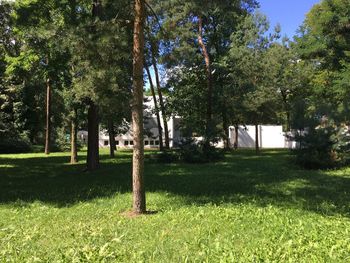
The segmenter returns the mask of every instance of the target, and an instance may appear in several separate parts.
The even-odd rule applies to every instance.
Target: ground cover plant
[[[125,217],[122,212],[131,210],[131,152],[119,152],[113,160],[104,151],[101,161],[101,169],[90,173],[82,172],[86,164],[69,165],[69,153],[55,153],[48,156],[37,154],[0,155],[0,262],[264,262],[350,262],[350,168],[333,171],[306,171],[293,164],[289,152],[266,150],[256,157],[253,151],[240,151],[227,154],[224,160],[215,163],[199,164],[184,164],[180,163],[160,164],[147,159],[145,173],[148,209],[158,213],[133,218]]]

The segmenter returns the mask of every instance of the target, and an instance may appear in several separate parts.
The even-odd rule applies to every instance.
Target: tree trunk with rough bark
[[[234,145],[234,149],[237,150],[239,146],[238,144],[239,136],[239,125],[235,125],[235,134]]]
[[[158,131],[159,135],[159,140],[160,150],[163,151],[163,141],[161,121],[159,111],[157,99],[156,97],[153,83],[149,68],[146,65],[146,70],[148,77],[150,85],[150,87],[154,103],[155,107],[156,116],[157,120]]]
[[[114,124],[112,119],[110,118],[108,121],[108,129],[109,139],[110,155],[111,158],[114,158],[115,156],[116,145],[115,138]]]
[[[146,213],[146,200],[144,184],[144,145],[143,122],[143,74],[144,52],[144,36],[145,6],[145,0],[135,0],[135,9],[133,45],[133,88],[132,111],[132,124],[134,141],[132,170],[133,186],[133,212],[136,214],[141,214]]]
[[[47,78],[46,83],[46,124],[45,143],[45,154],[50,154],[51,135],[51,91],[50,80],[51,79]],[[47,62],[48,64],[48,59]]]
[[[91,171],[95,170],[99,168],[99,126],[98,107],[94,101],[90,100],[89,102],[88,117],[88,138],[87,161],[87,171]],[[93,0],[92,11],[92,17],[95,18],[99,17],[101,14],[101,8],[102,8],[100,0]],[[94,31],[94,29],[91,30]]]
[[[206,120],[206,136],[210,136],[211,131],[212,111],[212,92],[213,94],[212,87],[212,81],[211,64],[210,57],[206,46],[203,39],[203,21],[201,17],[199,17],[198,22],[198,42],[200,47],[205,61],[207,78],[207,99]],[[209,144],[209,140],[207,143]]]
[[[257,124],[255,124],[255,146],[256,154],[259,154],[259,125]]]
[[[87,171],[91,171],[95,170],[99,168],[99,127],[98,108],[94,102],[90,102],[90,105],[88,111],[88,139],[87,160]]]
[[[73,111],[73,115],[71,121],[71,158],[70,163],[73,164],[77,163],[78,162],[77,145],[77,111],[75,108]]]

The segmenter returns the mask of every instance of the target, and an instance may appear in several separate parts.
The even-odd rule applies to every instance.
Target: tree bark
[[[110,118],[109,117],[108,124],[108,129],[109,139],[110,153],[110,157],[113,158],[115,157],[116,144],[115,139],[114,124],[112,119]]]
[[[290,112],[288,103],[287,94],[282,88],[281,90],[281,94],[284,107],[285,113],[286,113],[287,123],[286,127],[287,131],[289,131],[291,126],[290,123]]]
[[[144,185],[144,145],[143,122],[143,73],[144,51],[144,35],[145,5],[145,0],[135,0],[135,9],[133,45],[133,88],[132,113],[133,135],[134,139],[132,172],[133,184],[133,212],[136,214],[142,214],[146,212],[146,199]]]
[[[222,111],[223,126],[224,132],[224,148],[225,150],[229,150],[231,145],[230,144],[230,140],[229,135],[230,135],[228,123],[227,114],[225,107],[224,108]]]
[[[159,111],[157,100],[155,93],[154,87],[152,79],[148,66],[145,66],[148,77],[150,85],[150,87],[153,99],[154,102],[156,115],[158,128],[159,138],[159,140],[160,150],[163,151],[163,141],[161,121]]]
[[[89,103],[88,116],[88,138],[87,161],[87,171],[91,171],[95,170],[99,168],[99,127],[98,106],[91,99]],[[99,17],[101,14],[101,8],[102,8],[100,0],[93,0],[92,11],[92,17],[95,18]]]
[[[73,115],[71,121],[71,158],[70,163],[73,164],[77,163],[78,162],[77,145],[77,111],[75,108],[73,111]]]
[[[45,154],[50,154],[51,133],[51,91],[50,80],[51,79],[47,78],[46,83],[46,125],[45,144]],[[48,60],[47,58],[47,62],[48,64]]]
[[[87,171],[91,171],[95,170],[99,168],[99,127],[98,112],[98,108],[95,104],[95,103],[91,101],[90,104],[88,111],[88,139],[87,160]]]
[[[259,154],[259,127],[256,123],[255,125],[255,146],[256,154]]]
[[[166,115],[164,102],[161,87],[160,82],[159,73],[157,65],[156,56],[156,48],[154,43],[151,43],[152,55],[152,62],[155,74],[156,80],[157,91],[159,99],[160,107],[162,114],[162,118],[164,127],[165,147],[167,149],[171,148],[170,147],[169,140],[169,132],[168,128]]]
[[[203,22],[201,17],[199,17],[198,22],[198,31],[199,29],[198,39],[199,45],[202,51],[202,54],[204,58],[206,67],[207,81],[207,100],[206,119],[206,136],[210,136],[211,131],[212,109],[212,81],[211,64],[210,57],[205,44],[203,40]]]
[[[236,151],[239,146],[238,142],[239,138],[239,125],[235,125],[235,135],[234,144],[234,148]]]

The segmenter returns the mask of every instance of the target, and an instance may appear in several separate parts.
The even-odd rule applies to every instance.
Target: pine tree
[[[144,183],[144,159],[143,126],[143,80],[144,46],[144,32],[145,10],[145,4],[144,0],[135,0],[135,6],[134,29],[133,52],[133,90],[132,113],[132,126],[134,139],[133,162],[133,169],[132,173],[133,181],[133,212],[136,214],[141,214],[146,212],[146,201]]]

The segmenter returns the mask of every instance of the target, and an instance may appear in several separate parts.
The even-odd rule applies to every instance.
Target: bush
[[[0,153],[6,153],[4,154],[11,153],[24,153],[31,152],[32,149],[29,140],[17,134],[0,133]]]
[[[70,133],[63,127],[56,129],[56,137],[54,143],[55,144],[51,146],[51,150],[54,151],[63,152],[67,152],[71,150],[71,142]],[[77,141],[77,146],[78,150],[82,148],[81,142],[78,139]]]
[[[190,138],[191,139],[186,139],[182,141],[179,145],[179,150],[172,150],[164,151],[148,155],[148,159],[156,162],[163,163],[185,162],[186,163],[205,163],[217,161],[224,159],[224,151],[220,149],[217,149],[213,146],[206,146],[201,142],[197,143],[194,139]]]
[[[184,162],[191,163],[203,163],[216,161],[220,160],[224,158],[224,151],[217,149],[213,146],[208,146],[201,142],[197,142],[193,139],[187,139],[183,141],[182,141],[180,145],[179,155],[179,159]]]
[[[163,152],[156,153],[149,155],[149,159],[150,159],[156,162],[161,163],[173,163],[179,161],[179,157],[177,153],[178,152],[172,151],[161,151]]]
[[[300,143],[300,148],[296,150],[296,160],[298,164],[308,169],[320,169],[335,168],[349,164],[350,158],[350,142],[349,133],[347,129],[343,127],[342,128],[332,127],[320,127],[311,129],[304,135],[296,137],[296,141]]]

